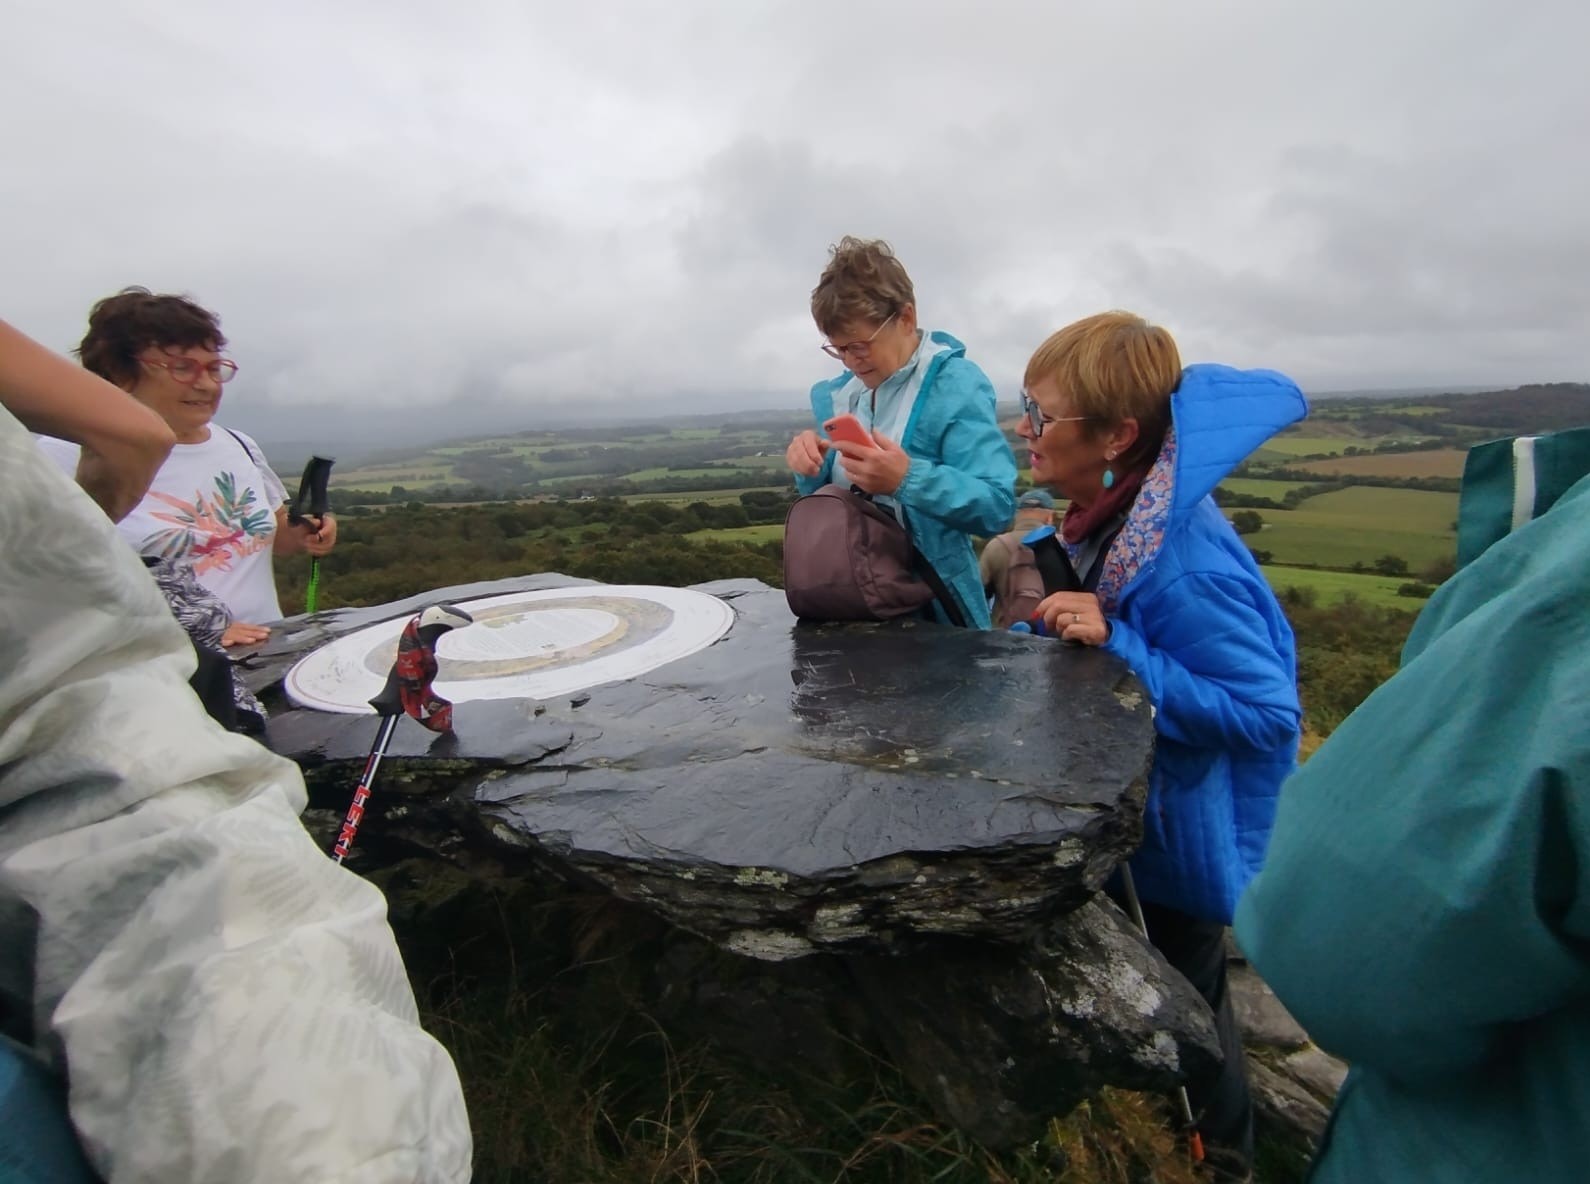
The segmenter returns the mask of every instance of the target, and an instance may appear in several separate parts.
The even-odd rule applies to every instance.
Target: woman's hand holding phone
[[[837,438],[833,446],[844,456],[844,470],[851,483],[869,494],[894,495],[904,481],[911,463],[910,457],[896,442],[878,433],[871,433],[865,445]]]
[[[793,471],[806,477],[815,477],[820,473],[826,452],[837,448],[845,458],[845,471],[851,482],[864,491],[873,494],[893,494],[904,480],[910,465],[910,458],[896,443],[886,437],[868,432],[855,415],[836,416],[823,424],[828,440],[809,430],[796,434],[786,452],[786,462]]]

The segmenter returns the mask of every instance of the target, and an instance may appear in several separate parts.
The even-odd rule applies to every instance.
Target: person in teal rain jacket
[[[1253,1155],[1252,1105],[1226,978],[1225,930],[1243,888],[1263,863],[1279,786],[1294,767],[1301,722],[1292,631],[1260,570],[1210,496],[1220,479],[1271,436],[1306,415],[1307,406],[1295,383],[1273,371],[1182,364],[1171,334],[1129,313],[1113,311],[1084,319],[1056,332],[1037,349],[1025,370],[1024,417],[1016,430],[1029,445],[1033,478],[1071,499],[1060,530],[1083,590],[1050,594],[1037,607],[1049,635],[1102,648],[1126,662],[1155,707],[1156,744],[1140,848],[1129,862],[1151,941],[1204,997],[1214,1011],[1225,1062],[1218,1079],[1190,1081],[1188,1091],[1212,1165],[1227,1178],[1246,1179]],[[1111,887],[1112,896],[1125,897],[1124,876]]]
[[[946,584],[967,624],[986,629],[991,621],[970,534],[992,536],[1006,529],[1014,509],[1015,462],[996,417],[994,388],[980,368],[965,357],[965,346],[949,334],[919,329],[913,285],[887,243],[846,237],[835,248],[810,301],[815,322],[828,341],[822,349],[849,367],[842,375],[817,383],[809,394],[816,428],[796,434],[785,454],[802,495],[828,484],[856,486],[901,516],[916,548]],[[826,420],[843,413],[852,413],[873,433],[878,449],[831,443],[819,432]],[[943,620],[943,609],[934,602],[934,613]]]
[[[1399,671],[1348,718],[1285,788],[1268,864],[1240,904],[1237,933],[1252,962],[1319,1044],[1352,1063],[1311,1177],[1314,1184],[1566,1184],[1590,1177],[1590,645],[1590,428],[1558,435],[1496,442],[1470,452],[1460,500],[1458,572],[1431,598],[1409,635]]]

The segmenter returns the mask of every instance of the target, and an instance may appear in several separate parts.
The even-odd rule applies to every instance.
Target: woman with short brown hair
[[[856,415],[877,447],[829,440],[817,430],[804,430],[793,438],[785,455],[803,495],[830,483],[859,489],[901,520],[914,546],[948,588],[965,622],[986,629],[991,620],[970,535],[994,535],[1005,529],[1014,508],[1015,460],[996,419],[994,388],[979,367],[965,358],[965,347],[950,334],[919,328],[914,290],[908,275],[886,242],[845,237],[835,248],[810,301],[814,321],[828,340],[821,348],[848,368],[839,376],[816,383],[809,394],[816,429],[840,413]],[[943,609],[935,606],[937,619],[947,619]]]
[[[1252,1105],[1226,981],[1225,933],[1240,893],[1262,864],[1281,783],[1294,767],[1300,726],[1293,634],[1262,572],[1209,495],[1230,469],[1308,409],[1297,386],[1276,372],[1203,365],[1184,367],[1171,334],[1128,312],[1108,312],[1067,325],[1038,347],[1027,366],[1019,435],[1028,442],[1034,480],[1070,498],[1061,533],[1084,590],[1051,594],[1037,606],[1050,634],[1109,651],[1130,667],[1154,703],[1157,738],[1141,846],[1129,863],[1152,941],[1213,1008],[1226,1061],[1219,1079],[1189,1083],[1189,1091],[1212,1162],[1228,1179],[1246,1179],[1253,1155]]]

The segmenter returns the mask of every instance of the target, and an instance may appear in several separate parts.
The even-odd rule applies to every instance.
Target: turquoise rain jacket
[[[1286,786],[1268,863],[1239,908],[1237,935],[1256,967],[1319,1044],[1352,1063],[1311,1179],[1317,1184],[1568,1183],[1590,1176],[1590,698],[1590,476],[1590,429],[1471,451],[1461,498],[1459,554],[1470,561],[1432,597],[1407,640],[1399,672],[1360,706]]]
[[[875,398],[851,372],[815,384],[809,395],[816,428],[837,414],[850,413],[900,445],[912,460],[906,476],[892,498],[877,497],[879,505],[897,506],[915,546],[949,588],[969,625],[986,629],[991,623],[971,534],[992,536],[1007,529],[1014,513],[1016,468],[1013,454],[996,420],[994,388],[980,368],[965,358],[965,345],[945,332],[925,332],[913,358],[879,387]],[[830,451],[817,477],[795,476],[797,492],[806,495],[831,482],[846,484],[838,452]]]

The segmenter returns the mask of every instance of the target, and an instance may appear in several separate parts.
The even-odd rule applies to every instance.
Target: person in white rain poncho
[[[460,1086],[447,1052],[422,1030],[379,892],[319,852],[298,820],[306,795],[296,766],[212,723],[187,684],[194,652],[144,568],[94,503],[38,451],[18,417],[0,408],[0,529],[5,555],[0,578],[0,1018],[68,1079],[71,1121],[95,1170],[108,1181],[234,1184],[464,1182],[470,1176],[471,1140]],[[39,398],[58,362],[64,403],[88,376],[0,324],[0,394],[30,427],[45,431],[49,400]],[[27,1168],[27,1135],[0,1096],[0,1164]]]

